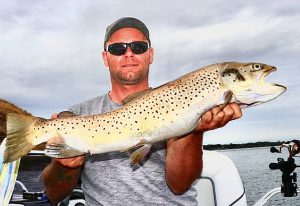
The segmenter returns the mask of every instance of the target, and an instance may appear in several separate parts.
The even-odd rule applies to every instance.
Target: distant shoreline
[[[216,150],[233,149],[248,148],[263,147],[274,146],[278,146],[282,144],[288,142],[286,141],[281,141],[273,142],[265,141],[263,142],[253,142],[249,143],[233,144],[234,143],[228,144],[213,144],[203,145],[203,149],[208,150]]]

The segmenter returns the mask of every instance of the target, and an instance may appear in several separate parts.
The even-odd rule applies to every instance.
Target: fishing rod
[[[258,201],[256,203],[254,206],[261,206],[265,204],[270,198],[279,193],[280,193],[285,197],[293,197],[297,196],[300,191],[300,189],[297,185],[297,173],[293,171],[298,167],[300,167],[300,165],[296,165],[295,162],[295,157],[299,157],[300,149],[300,141],[298,140],[293,140],[289,142],[281,144],[278,149],[275,147],[271,147],[270,150],[271,153],[282,153],[282,152],[285,147],[288,151],[289,155],[286,161],[284,158],[277,158],[277,163],[270,163],[268,167],[272,170],[280,170],[282,173],[282,179],[281,186],[273,189],[267,193]]]

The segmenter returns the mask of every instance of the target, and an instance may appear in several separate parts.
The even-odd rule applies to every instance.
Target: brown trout
[[[153,143],[173,137],[180,137],[194,130],[202,115],[210,109],[218,105],[225,105],[230,102],[235,102],[244,107],[258,105],[269,101],[279,96],[286,90],[285,86],[266,82],[265,77],[276,69],[275,67],[259,63],[248,63],[227,62],[211,65],[187,74],[175,80],[158,87],[127,98],[126,103],[123,107],[104,114],[85,116],[71,116],[48,120],[33,116],[26,112],[12,112],[12,109],[7,110],[1,106],[4,100],[0,100],[0,111],[7,116],[7,138],[4,162],[13,161],[27,154],[36,146],[42,143],[52,142],[46,145],[45,154],[52,157],[63,158],[76,156],[88,153],[92,154],[116,151],[126,151],[133,148],[138,148],[131,156],[132,163],[140,162],[149,151]]]

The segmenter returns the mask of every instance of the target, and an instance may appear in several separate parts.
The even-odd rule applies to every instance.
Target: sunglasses
[[[126,52],[128,47],[130,47],[132,52],[135,54],[140,54],[144,53],[148,50],[150,46],[148,42],[140,41],[133,41],[135,42],[127,43],[115,43],[111,44],[106,47],[105,51],[107,51],[114,55],[119,56],[124,55]]]

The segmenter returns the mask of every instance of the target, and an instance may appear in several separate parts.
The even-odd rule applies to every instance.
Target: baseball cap
[[[149,31],[145,24],[140,20],[136,18],[130,17],[123,17],[114,22],[106,28],[106,31],[104,41],[104,47],[109,38],[111,37],[113,33],[120,29],[125,28],[133,28],[137,29],[143,33],[146,38],[149,42],[151,44],[149,35]]]

